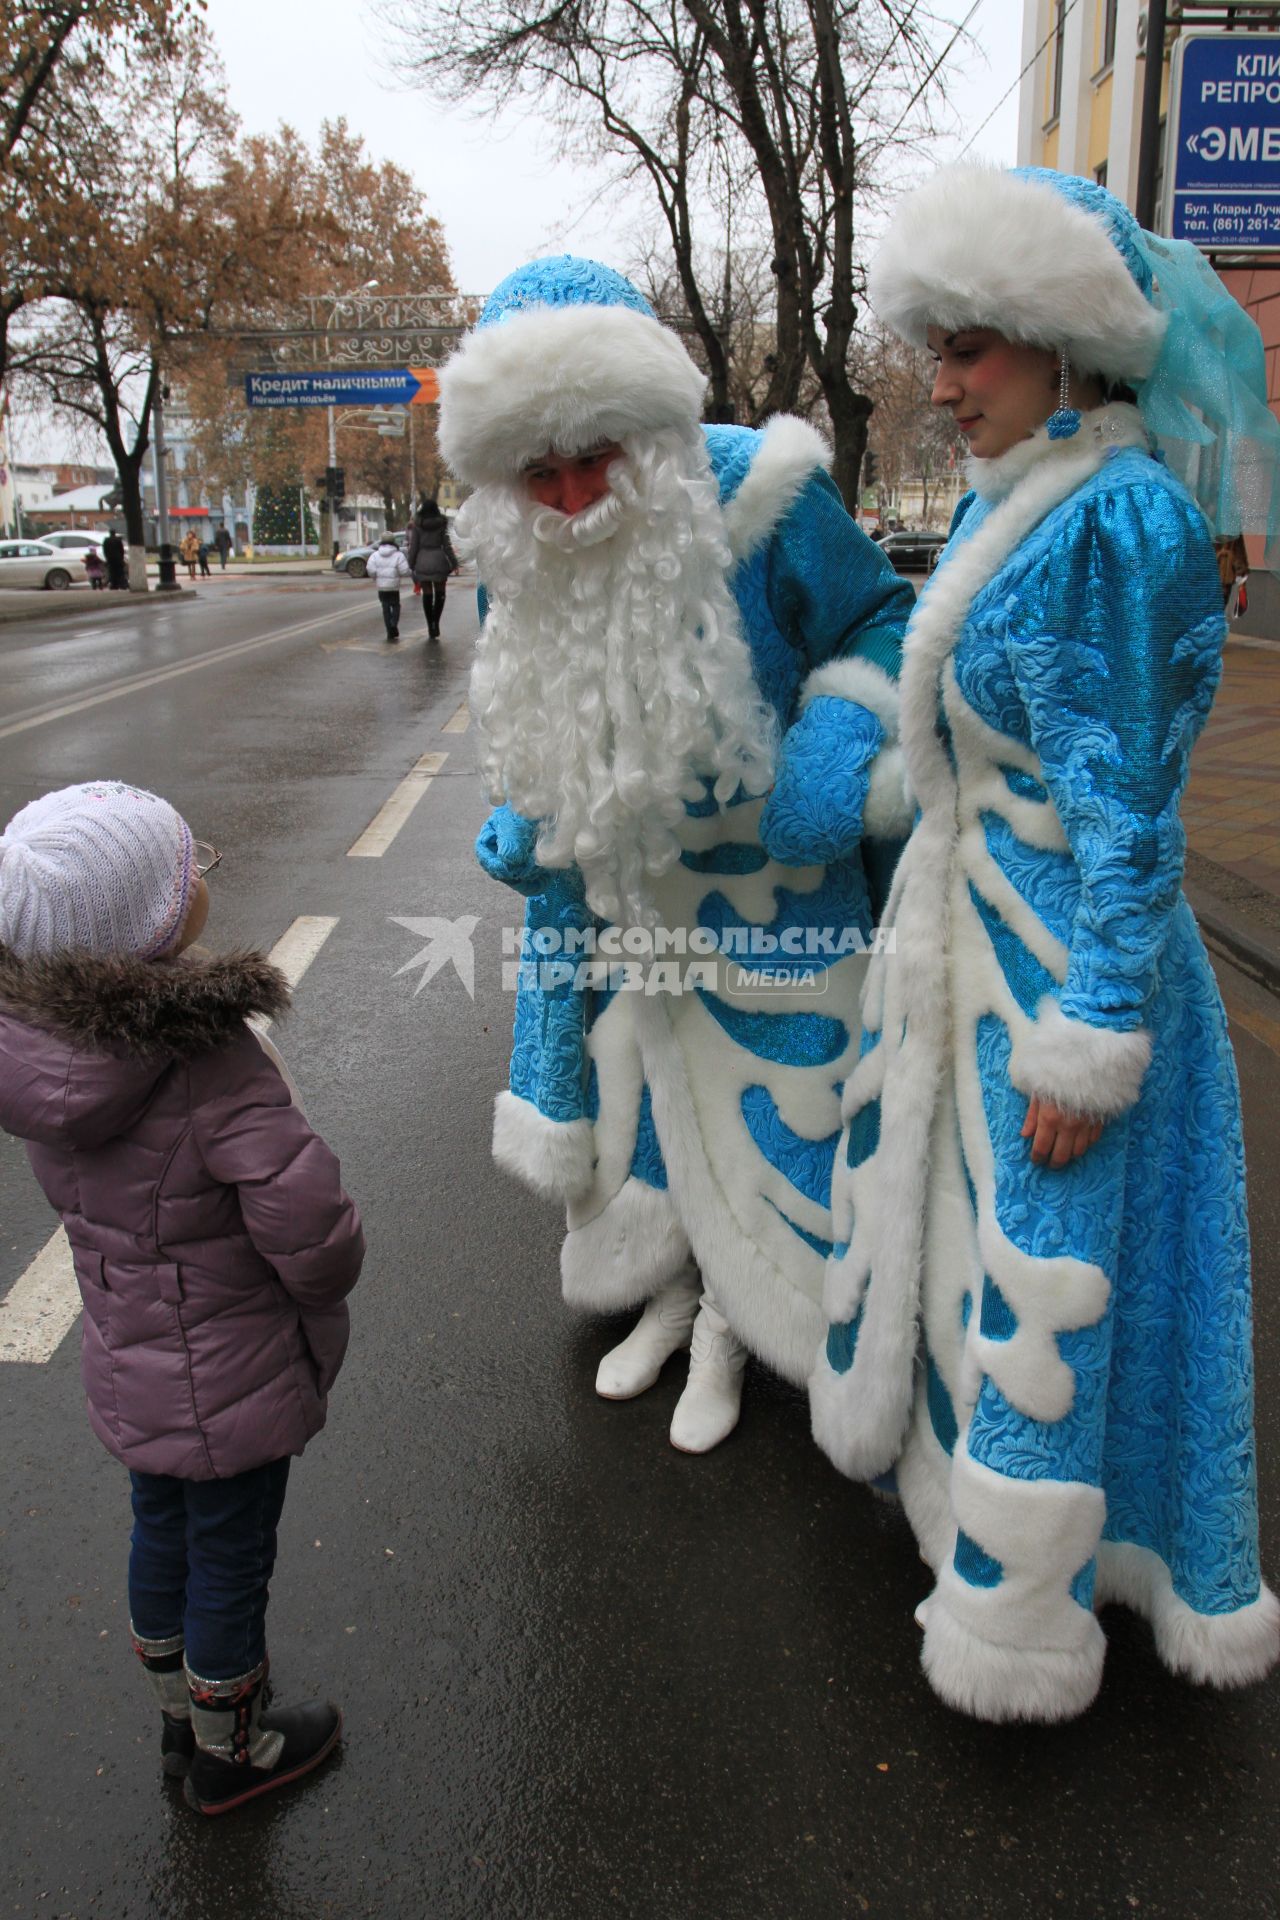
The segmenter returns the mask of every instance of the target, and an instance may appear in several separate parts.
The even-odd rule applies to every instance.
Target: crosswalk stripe
[[[46,1363],[75,1323],[81,1304],[70,1245],[64,1229],[59,1227],[0,1303],[0,1362]],[[291,987],[296,987],[338,923],[338,917],[300,915],[271,950],[269,958],[285,975]],[[268,1019],[253,1022],[263,1033],[272,1024]]]
[[[470,715],[468,704],[464,702],[442,729],[442,733],[450,733],[463,734],[469,729]]]
[[[448,755],[444,753],[426,753],[419,759],[406,777],[401,781],[370,824],[348,850],[348,857],[363,858],[379,858],[386,852],[435,777],[447,761]]]

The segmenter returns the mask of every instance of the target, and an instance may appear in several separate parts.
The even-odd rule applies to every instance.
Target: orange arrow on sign
[[[438,400],[439,386],[437,371],[433,368],[412,367],[407,370],[418,383],[418,390],[410,401],[410,405],[433,404]]]

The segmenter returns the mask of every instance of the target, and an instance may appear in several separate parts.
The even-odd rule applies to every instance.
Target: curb
[[[1221,900],[1198,884],[1187,883],[1185,892],[1207,946],[1271,993],[1280,995],[1280,935],[1235,907]]]
[[[131,591],[92,595],[51,595],[30,606],[0,606],[0,625],[35,620],[82,617],[88,614],[113,616],[130,611],[135,612],[153,604],[167,605],[179,601],[194,600],[199,595],[187,589],[161,591],[153,586],[145,594]]]

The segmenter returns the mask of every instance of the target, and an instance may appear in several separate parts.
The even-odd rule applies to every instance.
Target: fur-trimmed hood
[[[81,950],[25,960],[0,945],[0,1014],[6,1013],[75,1047],[103,1054],[188,1059],[228,1042],[252,1013],[274,1018],[288,1009],[291,994],[283,974],[259,952],[243,951],[215,955],[195,948],[175,960],[149,960],[128,956],[98,956]]]

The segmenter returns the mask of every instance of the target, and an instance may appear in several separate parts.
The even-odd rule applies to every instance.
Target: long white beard
[[[548,869],[579,865],[593,911],[616,924],[650,924],[655,918],[651,882],[677,862],[686,800],[704,800],[706,778],[723,804],[739,789],[761,794],[772,782],[777,736],[775,716],[759,694],[727,579],[732,563],[702,435],[664,432],[629,442],[609,471],[611,493],[573,518],[532,504],[521,481],[479,489],[462,508],[456,528],[458,548],[475,558],[490,601],[471,680],[471,702],[482,740],[481,765],[493,799],[540,823],[536,857]]]

